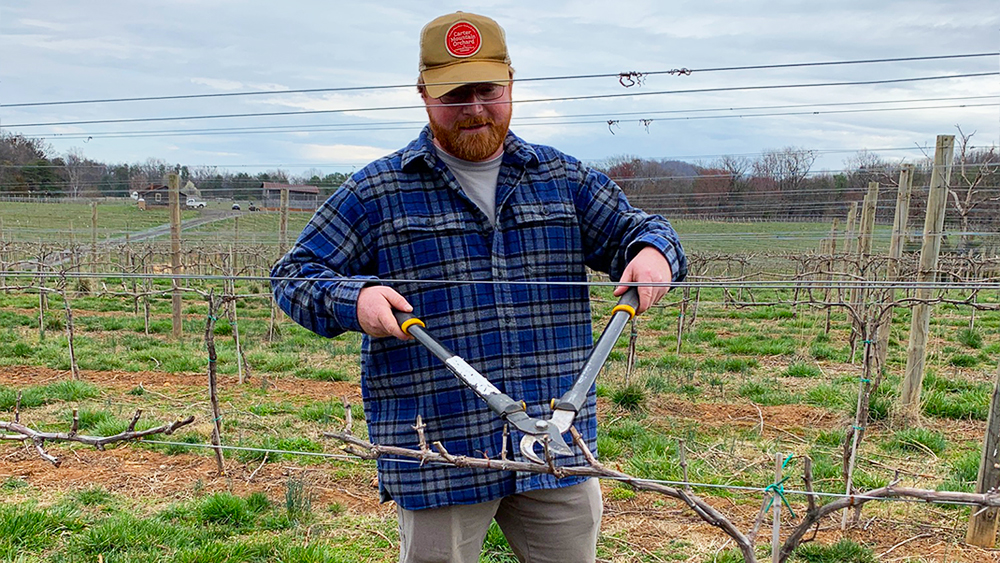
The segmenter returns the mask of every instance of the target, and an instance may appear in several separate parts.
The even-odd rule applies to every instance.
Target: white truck
[[[207,202],[198,199],[193,197],[189,197],[186,201],[186,206],[190,208],[197,209],[205,208],[207,206]]]

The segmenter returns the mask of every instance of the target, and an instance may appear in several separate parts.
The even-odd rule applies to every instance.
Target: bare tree
[[[752,173],[751,186],[761,197],[762,209],[767,209],[771,216],[792,216],[792,210],[788,205],[801,197],[795,193],[804,183],[816,158],[815,151],[790,147],[781,149],[765,151],[751,165]]]
[[[755,176],[768,178],[772,179],[777,187],[783,194],[800,187],[808,175],[816,158],[816,151],[787,147],[779,150],[770,150],[763,153],[752,165]]]
[[[985,148],[975,148],[970,144],[975,132],[965,134],[959,126],[955,125],[959,132],[959,145],[955,165],[952,185],[948,189],[950,200],[958,213],[961,224],[960,249],[965,250],[971,247],[972,237],[971,218],[974,211],[992,202],[1000,202],[1000,196],[985,189],[1000,179],[1000,155],[995,145]]]
[[[105,175],[106,169],[105,165],[91,160],[84,157],[81,148],[72,148],[67,153],[64,167],[67,178],[67,195],[74,198],[97,193],[97,185]]]

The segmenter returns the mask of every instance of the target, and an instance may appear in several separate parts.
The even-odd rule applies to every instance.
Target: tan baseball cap
[[[510,78],[510,59],[506,44],[504,31],[497,22],[487,17],[470,13],[458,12],[436,18],[421,30],[419,71],[429,97],[437,98],[464,84],[490,82],[507,85]]]

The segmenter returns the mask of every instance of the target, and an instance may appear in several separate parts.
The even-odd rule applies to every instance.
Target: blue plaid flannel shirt
[[[529,416],[549,418],[549,401],[568,391],[593,344],[587,266],[619,279],[628,261],[645,245],[655,246],[668,258],[676,282],[686,277],[687,262],[675,232],[665,218],[631,208],[620,188],[607,177],[551,147],[528,144],[509,131],[497,185],[495,227],[462,190],[433,147],[429,127],[403,150],[373,162],[353,176],[318,209],[292,248],[272,269],[272,287],[278,304],[296,323],[329,338],[349,330],[360,331],[356,310],[358,292],[369,283],[387,283],[405,297],[436,337],[513,399],[526,401]],[[429,442],[440,441],[452,454],[499,458],[503,444],[503,422],[418,342],[364,336],[361,355],[361,385],[370,440],[378,444],[419,448],[414,419],[421,414]],[[489,501],[520,491],[576,485],[581,479],[406,463],[380,458],[378,468],[380,495],[410,510]],[[593,388],[575,423],[593,452],[596,448],[596,402]],[[518,434],[507,440],[508,458],[520,459]],[[557,458],[559,465],[584,465],[583,456]],[[295,281],[284,278],[351,278],[345,280]],[[549,281],[582,282],[578,285],[544,285]]]

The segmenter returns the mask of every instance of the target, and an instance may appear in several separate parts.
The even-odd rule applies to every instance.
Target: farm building
[[[169,205],[169,186],[161,184],[150,184],[144,189],[138,190],[138,197],[145,200],[146,207],[153,207],[160,206],[165,207]],[[180,201],[182,206],[189,197],[200,197],[198,191],[190,181],[186,186],[180,190]]]
[[[289,201],[289,209],[293,211],[305,211],[314,212],[318,207],[320,202],[318,186],[309,185],[295,185],[267,182],[261,183],[263,208],[267,210],[279,210],[281,205],[281,192],[287,189]]]

